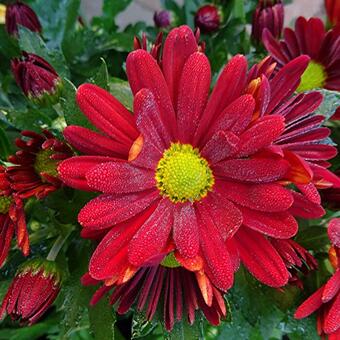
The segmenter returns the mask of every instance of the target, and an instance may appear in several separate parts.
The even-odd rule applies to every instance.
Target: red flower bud
[[[34,32],[41,32],[41,25],[39,20],[37,16],[33,10],[27,5],[19,1],[6,7],[6,19],[5,23],[7,32],[11,35],[18,36],[18,24],[23,26]]]
[[[165,10],[161,10],[163,11],[155,12],[154,15],[153,19],[156,26],[160,28],[165,28],[169,26],[171,22],[171,17],[169,11]]]
[[[36,259],[25,263],[23,267],[21,267],[13,280],[5,296],[0,309],[0,318],[4,317],[6,313],[14,320],[20,320],[22,323],[31,325],[37,321],[42,316],[55,300],[60,290],[61,284],[61,275],[55,263],[47,260]]]
[[[332,25],[332,26],[336,26],[339,22],[340,24],[340,1],[338,0],[325,0],[325,5],[327,14],[329,21]]]
[[[274,37],[279,38],[281,34],[283,28],[284,14],[284,8],[281,0],[260,0],[254,13],[253,12],[252,29],[252,38],[259,43],[262,39],[262,31],[266,28],[271,32]]]
[[[220,23],[220,15],[218,10],[216,6],[212,5],[205,5],[205,6],[200,7],[195,16],[195,26],[199,28],[203,33],[209,33],[218,30]]]
[[[61,86],[61,79],[52,66],[44,59],[34,54],[23,52],[23,56],[21,59],[17,58],[12,60],[11,65],[13,74],[18,85],[21,88],[25,95],[34,101],[41,103],[47,102],[52,102],[58,99]]]

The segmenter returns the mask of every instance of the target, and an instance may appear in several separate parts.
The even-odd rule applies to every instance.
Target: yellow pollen
[[[160,194],[167,197],[174,203],[190,201],[196,201],[206,196],[209,191],[211,191],[214,184],[214,177],[207,161],[202,157],[197,149],[188,144],[172,143],[169,149],[164,152],[162,157],[158,163],[155,177]]]
[[[327,77],[324,66],[316,62],[312,61],[310,61],[308,65],[301,78],[301,81],[299,86],[296,91],[299,92],[304,92],[310,90],[312,90],[318,88],[323,88]]]
[[[48,149],[40,151],[36,155],[36,159],[34,164],[34,168],[37,174],[43,173],[47,173],[48,175],[56,177],[58,176],[57,167],[57,161],[50,158],[53,154],[53,150],[49,149]]]
[[[0,196],[0,214],[6,214],[9,210],[10,206],[12,202],[12,198],[7,196]]]

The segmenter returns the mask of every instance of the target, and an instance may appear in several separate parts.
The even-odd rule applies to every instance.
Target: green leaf
[[[298,234],[295,239],[297,243],[298,243],[307,249],[313,250],[316,251],[320,251],[329,245],[329,241],[326,228],[321,226],[301,226]]]
[[[48,0],[48,7],[46,4],[46,0],[37,0],[33,5],[33,7],[38,16],[43,28],[43,33],[44,37],[49,41],[48,45],[54,48],[59,47],[66,35],[73,31],[76,22],[79,14],[80,0]]]
[[[48,115],[45,111],[35,109],[19,110],[11,108],[0,108],[0,119],[8,123],[14,127],[20,130],[33,130],[41,133],[41,128],[46,128],[50,126],[52,122],[53,118]]]
[[[90,82],[108,91],[109,91],[109,76],[106,63],[104,59],[102,57],[101,60],[101,65],[99,68],[99,69],[95,75],[90,80]]]
[[[340,92],[323,89],[319,89],[318,91],[322,94],[324,98],[321,104],[317,110],[316,109],[315,114],[318,114],[324,116],[327,120],[334,114],[336,110],[340,105]]]
[[[146,336],[153,332],[153,331],[157,326],[157,322],[147,320],[145,314],[142,312],[138,312],[136,311],[133,316],[132,323],[132,329],[131,331],[132,335],[132,339],[141,338]]]
[[[201,318],[197,315],[196,320],[193,325],[190,325],[186,319],[184,317],[180,322],[176,322],[174,326],[172,331],[169,333],[165,331],[164,334],[165,339],[172,340],[197,340],[204,339],[203,328],[202,322]]]
[[[64,78],[64,85],[61,96],[60,101],[61,107],[64,113],[65,120],[68,125],[77,125],[89,128],[93,128],[89,121],[88,121],[86,117],[80,110],[76,102],[76,88],[70,80]]]
[[[66,62],[61,52],[57,50],[52,50],[47,47],[45,43],[42,39],[39,34],[31,31],[24,27],[19,27],[19,45],[22,51],[26,51],[26,52],[35,54],[43,58],[53,66],[53,67],[61,77],[67,77],[69,72],[66,66]]]
[[[114,340],[115,336],[115,329],[114,324],[115,326],[116,318],[115,313],[109,303],[108,299],[102,298],[96,305],[88,309],[89,312],[90,330],[93,334],[95,340],[103,340],[101,339],[110,340]]]
[[[0,127],[0,157],[3,159],[7,159],[8,155],[9,156],[11,148],[10,143],[7,136],[5,131]]]
[[[111,77],[109,86],[110,90],[110,93],[114,96],[125,106],[132,111],[133,105],[133,95],[132,93],[128,82],[117,78],[112,78]]]

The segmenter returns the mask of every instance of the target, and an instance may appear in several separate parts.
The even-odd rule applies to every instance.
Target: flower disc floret
[[[0,214],[6,214],[9,210],[10,206],[12,202],[12,198],[10,197],[4,196],[0,196]]]
[[[189,144],[172,143],[169,149],[165,151],[157,166],[156,175],[157,187],[160,191],[161,195],[168,197],[174,203],[190,201],[197,201],[206,196],[207,194],[212,188],[214,184],[214,177],[207,161],[200,154],[198,150],[194,148]]]
[[[37,153],[36,155],[36,159],[34,164],[34,168],[37,173],[45,173],[51,176],[53,176],[57,177],[58,175],[57,168],[58,162],[50,158],[55,153],[52,149],[45,149],[47,150],[42,150]]]
[[[303,74],[301,78],[301,81],[299,86],[297,89],[298,92],[302,92],[310,90],[317,88],[323,88],[327,77],[324,66],[316,62],[312,61],[310,61],[307,68]]]

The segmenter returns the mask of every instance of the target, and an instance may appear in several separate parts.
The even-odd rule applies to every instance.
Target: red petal
[[[129,144],[139,136],[135,126],[134,119],[130,112],[114,97],[110,93],[95,85],[91,84],[83,84],[78,88],[76,96],[77,102],[82,111],[94,125],[111,137],[120,142]]]
[[[195,211],[191,203],[187,203],[185,204],[176,206],[174,212],[173,238],[177,248],[179,252],[183,257],[187,257],[192,258],[198,254],[199,246],[198,228],[196,216]]]
[[[123,269],[129,265],[127,253],[128,251],[128,245],[133,236],[154,211],[155,206],[153,206],[131,220],[116,226],[110,230],[97,247],[91,258],[89,265],[89,273],[93,279],[100,280],[110,279],[120,273]]]
[[[335,300],[332,304],[326,317],[326,319],[324,325],[324,330],[326,334],[328,334],[336,332],[340,327],[340,294],[338,294]]]
[[[298,307],[294,315],[295,319],[300,319],[304,318],[308,316],[314,312],[322,306],[322,295],[324,287],[323,285]]]
[[[285,176],[286,179],[294,183],[299,184],[306,184],[310,183],[313,177],[313,172],[310,167],[309,164],[296,154],[290,151],[286,150],[284,150],[284,159],[288,161],[290,166],[288,171]]]
[[[277,105],[284,101],[288,97],[293,94],[293,93],[300,83],[300,79],[303,73],[307,67],[310,59],[308,56],[304,55],[294,59],[284,66],[274,77],[270,82],[271,88],[271,100],[268,106],[267,111],[268,113],[273,111]]]
[[[272,213],[265,213],[244,208],[240,208],[243,215],[243,224],[252,229],[269,236],[280,239],[286,239],[295,236],[298,230],[298,225],[294,217],[289,214],[284,212]]]
[[[170,98],[166,82],[162,73],[155,59],[147,52],[141,49],[129,53],[126,62],[126,70],[131,89],[134,95],[142,89],[145,88],[151,91],[155,98],[160,110],[162,121],[169,130],[171,136],[176,126],[176,121],[174,109]]]
[[[213,284],[218,288],[225,291],[232,287],[233,283],[233,266],[228,251],[211,218],[207,218],[208,216],[200,214],[198,216],[199,229],[202,253],[204,254],[206,265],[210,275],[208,275]]]
[[[219,163],[214,166],[214,173],[224,177],[246,182],[263,183],[276,181],[284,176],[288,169],[288,164],[285,160],[262,159],[236,159],[234,160],[229,160],[223,161]]]
[[[219,116],[226,107],[241,95],[244,89],[246,81],[247,61],[245,57],[241,55],[234,56],[224,68],[218,79],[210,97],[201,119],[195,138],[196,143],[210,124],[212,120]]]
[[[296,184],[296,186],[303,194],[307,199],[314,203],[319,204],[321,203],[321,198],[319,193],[317,189],[313,183],[310,183],[305,185],[300,184]]]
[[[171,140],[167,127],[162,120],[161,112],[153,94],[149,89],[142,89],[135,95],[134,102],[134,112],[136,116],[136,123],[140,132],[141,132],[144,138],[145,143],[151,143],[158,152],[154,154],[156,157],[160,157],[164,150],[164,149],[169,147]]]
[[[205,142],[215,134],[220,131],[231,132],[237,135],[243,132],[250,123],[252,118],[255,105],[255,101],[252,95],[247,94],[241,96],[228,105],[218,117],[214,117],[212,124],[208,131],[206,129],[202,129],[202,140]],[[205,143],[201,143],[202,146]]]
[[[170,96],[175,107],[177,100],[180,79],[183,71],[184,65],[190,55],[198,51],[197,43],[194,35],[190,27],[184,25],[177,28],[172,29],[166,39],[164,44],[162,65],[163,69],[163,73],[168,86]]]
[[[340,218],[334,218],[329,222],[328,231],[328,235],[330,240],[333,245],[339,248],[340,248]]]
[[[154,172],[149,170],[138,168],[127,162],[111,162],[107,163],[101,164],[87,172],[86,177],[89,186],[93,189],[108,194],[132,193],[149,189],[156,188],[156,185],[154,176]]]
[[[108,156],[121,158],[128,159],[129,145],[119,143],[107,137],[100,134],[79,126],[69,126],[64,129],[63,133],[66,140],[79,151],[88,155]]]
[[[323,303],[327,303],[328,302],[335,297],[336,294],[339,293],[340,289],[340,269],[337,269],[337,270],[333,275],[328,281],[325,285],[322,296],[322,299]]]
[[[61,163],[58,167],[58,173],[60,178],[66,185],[79,190],[89,191],[93,191],[88,185],[85,176],[88,171],[98,165],[102,163],[115,161],[115,159],[110,157],[98,156],[80,156],[67,159]]]
[[[266,116],[259,119],[247,130],[242,134],[240,135],[240,139],[238,157],[247,156],[255,153],[261,149],[268,146],[278,137],[279,137],[284,130],[285,126],[284,119],[282,116],[273,115],[271,116]]]
[[[320,49],[325,36],[325,27],[321,19],[317,18],[310,18],[307,23],[306,30],[305,35],[306,33],[306,37],[305,41],[307,50],[307,54],[314,60],[318,58]],[[308,38],[313,36],[313,39]]]
[[[239,138],[233,133],[229,131],[219,131],[214,134],[211,138],[205,145],[201,152],[201,155],[213,164],[218,162],[231,156],[236,153],[237,149],[237,145],[239,144]]]
[[[171,229],[173,225],[173,204],[167,199],[163,199],[147,221],[146,220],[135,236],[134,236],[129,245],[128,254],[129,262],[137,267],[146,262],[154,256],[160,254],[165,246],[168,240]]]
[[[203,53],[196,52],[189,57],[184,66],[182,76],[179,85],[177,112],[178,136],[179,140],[184,143],[190,143],[198,125],[199,121],[207,102],[210,87],[211,75],[209,60],[207,58]]]
[[[273,36],[267,28],[266,27],[263,31],[262,38],[263,43],[268,52],[282,65],[286,64],[289,61],[287,57],[282,53],[280,44]]]
[[[244,184],[235,182],[219,181],[217,189],[219,191],[221,190],[226,196],[230,200],[243,206],[256,210],[267,212],[278,212],[287,210],[293,203],[293,197],[290,191],[277,184]]]
[[[258,233],[247,228],[240,228],[235,237],[239,251],[241,260],[242,262],[247,268],[258,280],[267,285],[273,287],[280,287],[288,283],[289,274],[283,261],[275,249],[265,237]]]
[[[318,204],[312,202],[308,199],[303,196],[303,195],[296,192],[292,192],[294,198],[294,202],[292,206],[289,210],[290,213],[295,216],[298,217],[309,219],[315,219],[320,218],[325,214],[325,210]]]
[[[159,194],[158,191],[150,191],[147,193],[139,193],[115,195],[102,195],[90,201],[83,207],[78,216],[78,221],[82,226],[93,229],[102,229],[110,227],[118,223],[128,220],[141,212],[150,206],[153,202],[159,198]]]

